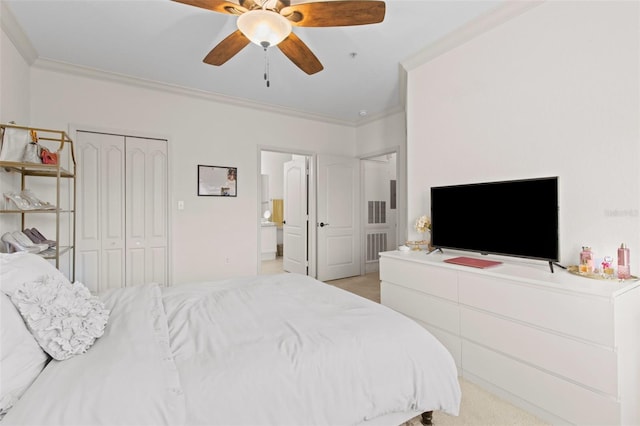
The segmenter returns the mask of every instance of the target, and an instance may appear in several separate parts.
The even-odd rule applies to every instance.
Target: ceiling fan
[[[223,40],[210,51],[203,61],[208,64],[219,66],[226,62],[251,42],[261,46],[265,49],[276,45],[294,64],[309,75],[315,74],[324,68],[318,59],[302,40],[292,30],[292,26],[309,27],[325,27],[363,25],[382,22],[385,14],[385,2],[376,0],[345,0],[310,2],[291,5],[289,0],[239,0],[239,4],[224,0],[172,0],[177,2],[221,13],[238,16],[238,29]]]

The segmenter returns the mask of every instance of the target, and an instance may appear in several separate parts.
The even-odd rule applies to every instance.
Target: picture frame
[[[212,196],[237,197],[237,167],[198,165],[197,173],[198,177],[197,186],[198,196]]]

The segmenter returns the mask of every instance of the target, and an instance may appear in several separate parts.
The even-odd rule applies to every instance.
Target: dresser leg
[[[428,426],[432,425],[432,423],[433,411],[429,411],[421,414],[421,421],[422,425]]]

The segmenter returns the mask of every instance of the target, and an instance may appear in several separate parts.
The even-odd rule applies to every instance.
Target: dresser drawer
[[[484,310],[531,324],[537,326],[608,346],[613,347],[614,343],[613,322],[613,305],[608,299],[599,297],[571,294],[536,286],[466,273],[460,273],[459,278],[460,303],[469,306]]]
[[[616,353],[612,349],[565,337],[503,318],[468,308],[462,308],[460,324],[462,337],[529,364],[610,395],[617,395],[618,390]]]
[[[462,355],[461,352],[461,340],[459,336],[429,325],[421,321],[417,320],[415,321],[422,326],[441,342],[445,348],[449,351],[453,358],[458,369],[460,376]]]
[[[434,267],[414,262],[382,257],[380,260],[380,280],[384,281],[450,300],[457,302],[458,296],[457,275],[455,271],[443,268]]]
[[[384,281],[381,281],[381,303],[412,318],[428,325],[440,328],[458,336],[460,331],[459,322],[459,310],[457,304],[442,299],[436,298],[425,293]]]
[[[620,425],[620,406],[616,399],[590,390],[576,384],[523,363],[463,339],[462,343],[463,359],[463,377],[467,372],[487,381],[500,388],[519,397],[536,406],[541,407],[572,424],[585,425]]]

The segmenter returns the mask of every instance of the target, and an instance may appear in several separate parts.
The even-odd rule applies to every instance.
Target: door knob
[[[319,226],[321,227],[328,226],[329,226],[329,223],[320,222]]]

